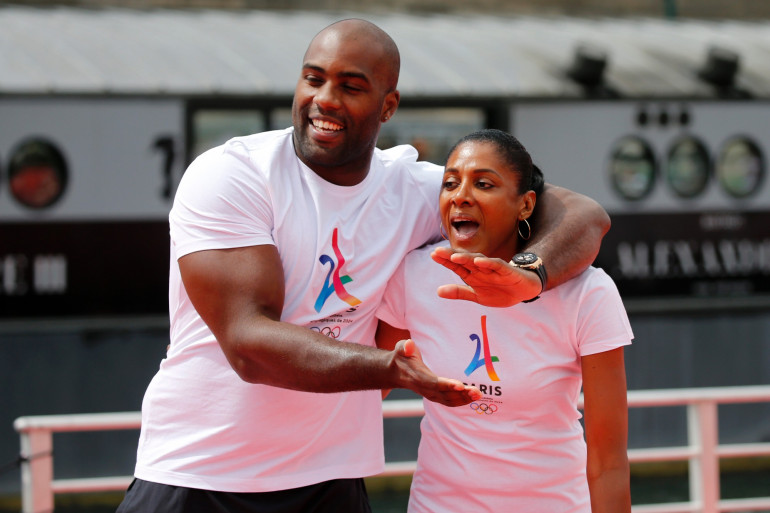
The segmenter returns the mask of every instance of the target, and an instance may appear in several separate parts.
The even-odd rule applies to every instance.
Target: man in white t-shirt
[[[452,406],[463,405],[480,396],[477,388],[434,375],[423,363],[411,341],[401,341],[392,353],[374,348],[375,312],[387,283],[406,253],[439,236],[437,201],[442,168],[420,161],[410,145],[382,151],[375,148],[379,127],[395,113],[400,99],[397,87],[400,60],[396,44],[380,28],[362,20],[344,20],[324,29],[312,41],[305,55],[293,102],[293,128],[236,138],[201,155],[185,172],[171,212],[170,349],[145,394],[135,478],[118,512],[370,512],[362,477],[383,471],[380,388],[407,388],[431,400]],[[548,266],[552,286],[574,277],[591,263],[609,223],[605,212],[591,199],[550,185],[540,201],[538,232],[544,235],[527,249],[539,253]],[[448,285],[439,291],[443,298],[468,299],[492,306],[508,306],[536,296],[545,286],[536,274],[481,255],[447,254],[446,264],[468,285]]]

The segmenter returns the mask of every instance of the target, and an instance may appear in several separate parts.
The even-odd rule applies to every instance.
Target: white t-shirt
[[[627,345],[634,336],[614,282],[601,270],[591,267],[575,279],[542,294],[539,300],[503,309],[487,308],[473,302],[439,299],[436,288],[446,283],[461,283],[455,274],[430,259],[431,246],[411,252],[388,285],[378,316],[393,326],[409,330],[427,365],[440,376],[453,377],[480,387],[484,398],[468,406],[452,408],[425,401],[416,473],[413,479],[409,505],[410,513],[443,512],[590,513],[590,500],[586,476],[586,449],[577,404],[581,388],[581,357]]]
[[[375,312],[388,281],[406,254],[438,234],[437,200],[442,173],[440,166],[416,161],[417,151],[407,145],[375,153],[369,174],[360,184],[349,187],[336,186],[319,178],[295,156],[290,129],[237,138],[198,157],[182,178],[170,215],[171,241],[170,290],[171,348],[147,390],[142,407],[142,424],[135,475],[140,479],[173,485],[233,492],[254,492],[294,488],[336,478],[355,478],[382,472],[384,463],[380,391],[327,394],[307,393],[242,382],[228,363],[215,338],[190,303],[179,274],[177,259],[194,251],[273,244],[278,248],[287,284],[282,320],[343,340],[374,346]]]

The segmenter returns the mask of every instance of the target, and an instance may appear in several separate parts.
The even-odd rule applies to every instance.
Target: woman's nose
[[[459,204],[472,203],[473,199],[472,188],[472,184],[466,181],[462,181],[459,185],[455,190],[452,199],[455,204]]]

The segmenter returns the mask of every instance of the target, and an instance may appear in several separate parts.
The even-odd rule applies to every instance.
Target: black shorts
[[[118,508],[116,513],[371,513],[368,497],[363,479],[338,479],[294,489],[266,492],[243,493],[211,491],[166,485],[135,479],[128,488],[125,498]]]

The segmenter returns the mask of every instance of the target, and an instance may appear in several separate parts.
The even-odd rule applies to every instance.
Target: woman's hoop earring
[[[518,228],[518,233],[520,238],[525,241],[529,240],[532,234],[532,230],[530,225],[527,220],[528,219],[523,219],[522,221],[527,227],[528,228],[527,232],[528,232],[526,237],[522,234],[521,227],[521,223],[519,223]]]

